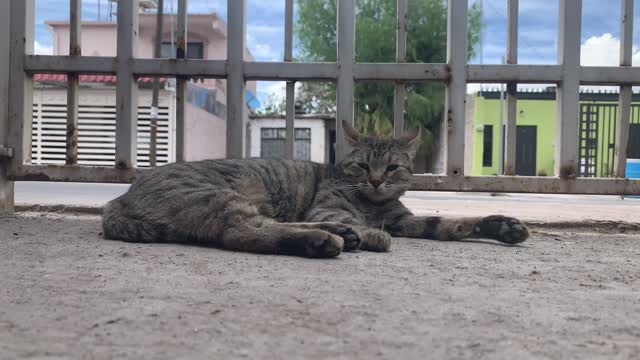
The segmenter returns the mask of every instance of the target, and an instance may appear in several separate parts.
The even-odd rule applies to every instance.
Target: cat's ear
[[[417,127],[406,130],[403,134],[399,139],[401,143],[405,148],[405,150],[411,154],[411,157],[415,157],[415,155],[420,145],[421,136],[421,131],[420,127]]]
[[[343,120],[342,122],[342,126],[344,130],[345,136],[345,138],[347,141],[351,146],[355,146],[359,144],[360,138],[361,136],[347,121]]]

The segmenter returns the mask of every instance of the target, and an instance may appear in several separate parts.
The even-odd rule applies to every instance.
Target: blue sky
[[[519,37],[519,62],[531,64],[552,64],[556,62],[557,51],[558,9],[558,0],[520,0]],[[618,61],[620,6],[619,0],[583,0],[582,27],[582,65],[615,65]],[[283,58],[284,34],[284,0],[247,0],[247,46],[258,61],[279,61]],[[506,50],[506,24],[507,0],[483,0],[483,16],[485,27],[483,35],[482,62],[489,64],[499,63]],[[44,24],[45,20],[68,20],[68,0],[36,0],[36,50],[41,53],[50,52],[51,37]],[[189,0],[189,12],[218,12],[221,16],[226,17],[227,0]],[[83,0],[83,20],[98,20],[98,5],[100,4],[102,20],[107,20],[108,0]],[[273,93],[277,97],[282,96],[284,83],[260,82],[258,86],[258,96],[263,102]],[[635,0],[634,29],[634,47],[640,47],[640,0]],[[640,65],[640,51],[636,50],[634,56],[634,65]],[[166,11],[170,11],[171,0],[165,0]],[[478,56],[470,61],[479,64],[482,58]],[[173,10],[177,10],[177,0],[173,0]],[[470,4],[481,0],[469,0]]]

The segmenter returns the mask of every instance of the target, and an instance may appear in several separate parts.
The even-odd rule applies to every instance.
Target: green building
[[[556,133],[556,97],[555,88],[548,88],[543,91],[518,92],[516,131],[516,174],[531,176],[554,176],[554,157]],[[613,164],[618,93],[606,93],[584,92],[580,94],[579,115],[579,175],[586,177],[611,177]],[[469,97],[467,103],[467,144],[472,144],[466,150],[467,173],[474,175],[498,175],[499,160],[500,114],[500,91],[483,91]],[[628,158],[640,158],[640,94],[633,94],[629,133]],[[506,100],[502,119],[506,124]]]

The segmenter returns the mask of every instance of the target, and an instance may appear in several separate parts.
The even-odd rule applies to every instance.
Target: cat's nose
[[[368,181],[376,188],[380,186],[383,182],[382,180],[376,179],[372,179]]]

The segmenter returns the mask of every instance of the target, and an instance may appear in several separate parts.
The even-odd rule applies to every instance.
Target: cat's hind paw
[[[341,237],[344,241],[344,251],[352,251],[357,249],[360,247],[361,241],[360,237],[356,231],[349,225],[335,222],[328,222],[324,223],[317,223],[317,228],[329,232],[333,234]]]
[[[309,257],[318,258],[326,258],[335,257],[339,255],[343,249],[344,245],[344,240],[340,237],[321,230],[310,230],[299,233],[300,239],[305,245],[305,255]]]

